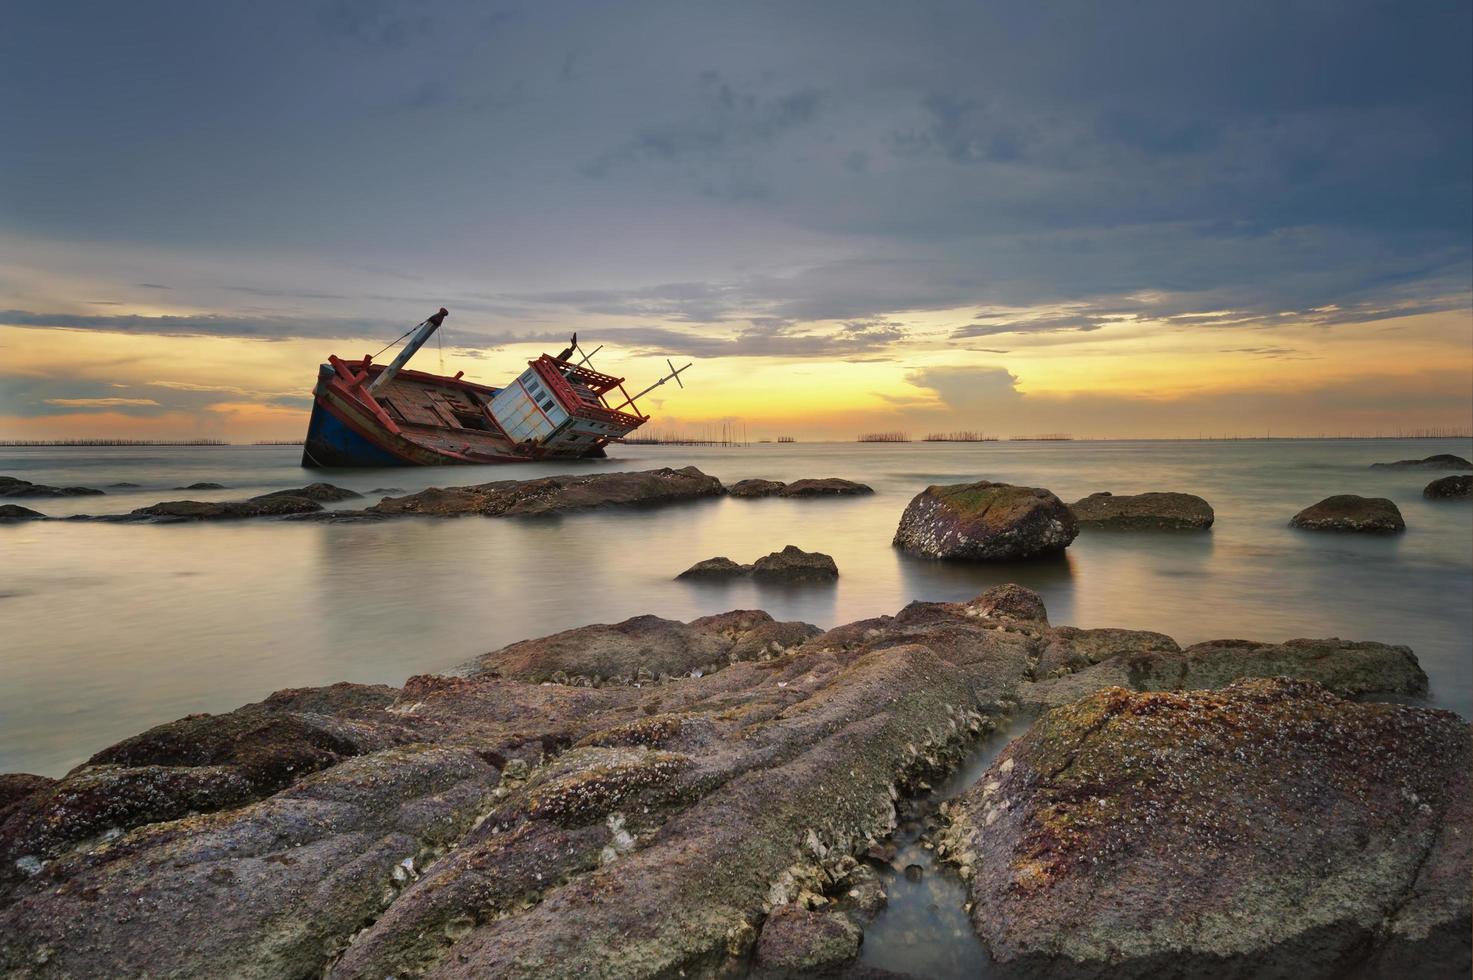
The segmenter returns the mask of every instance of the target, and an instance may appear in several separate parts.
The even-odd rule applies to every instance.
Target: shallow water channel
[[[978,740],[954,773],[920,798],[909,802],[893,840],[898,849],[891,866],[879,868],[889,901],[866,931],[860,959],[863,964],[921,978],[948,980],[994,976],[996,972],[992,959],[975,933],[964,908],[968,900],[965,885],[949,866],[943,866],[921,839],[930,825],[935,826],[939,804],[962,794],[978,780],[1008,743],[1026,730],[1033,716],[1021,715],[1005,720],[999,728]],[[919,876],[905,871],[913,866],[920,868]]]

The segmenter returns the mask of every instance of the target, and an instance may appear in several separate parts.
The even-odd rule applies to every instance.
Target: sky
[[[695,366],[644,402],[652,430],[676,435],[739,418],[752,438],[850,439],[864,431],[978,431],[1006,437],[1057,431],[1085,437],[1378,433],[1473,426],[1473,8],[1456,2],[867,2],[255,2],[248,4],[10,0],[0,45],[0,438],[302,438],[318,362],[373,352],[443,304],[451,318],[413,365],[499,385],[576,329],[600,368],[641,386],[659,377],[666,357]]]

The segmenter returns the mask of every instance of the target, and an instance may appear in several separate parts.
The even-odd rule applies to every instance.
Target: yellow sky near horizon
[[[855,359],[768,357],[678,358],[695,362],[683,390],[669,384],[644,399],[653,432],[695,432],[723,419],[743,419],[750,436],[847,439],[868,430],[940,431],[966,428],[1006,437],[1054,430],[1082,437],[1164,437],[1219,434],[1385,433],[1431,427],[1469,428],[1473,402],[1473,317],[1466,311],[1426,314],[1359,324],[1251,323],[1205,327],[1183,320],[1117,320],[1095,330],[1000,334],[959,343],[948,339],[955,324],[974,312],[970,309],[895,315],[906,331],[905,345]],[[0,439],[218,437],[235,441],[301,438],[316,367],[331,352],[355,357],[380,346],[359,340],[273,340],[0,326],[0,373],[10,379],[0,400]],[[445,371],[500,385],[548,344],[473,351],[452,346],[443,353]],[[606,350],[595,359],[601,370],[626,376],[633,391],[662,374],[663,356]],[[433,342],[412,362],[420,370],[439,371],[440,355]],[[593,317],[577,326],[591,350],[606,324]],[[799,330],[826,334],[837,325],[817,322]]]

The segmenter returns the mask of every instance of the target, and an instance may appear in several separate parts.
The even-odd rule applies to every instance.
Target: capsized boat
[[[349,361],[333,355],[320,368],[301,465],[318,468],[510,463],[602,456],[608,442],[626,436],[651,418],[640,411],[636,399],[672,379],[683,388],[679,375],[692,365],[677,368],[667,359],[671,372],[633,396],[626,393],[624,379],[595,371],[574,335],[568,347],[557,355],[541,354],[510,384],[500,389],[465,380],[461,371],[450,377],[404,369],[406,364],[441,325],[449,313],[443,308],[412,329],[413,336],[389,365],[374,364],[372,355]]]

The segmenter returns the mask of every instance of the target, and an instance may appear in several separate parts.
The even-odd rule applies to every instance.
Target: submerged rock
[[[718,556],[697,562],[689,568],[677,575],[676,579],[695,579],[722,580],[745,576],[751,572],[751,566],[740,564],[724,556]]]
[[[708,580],[727,580],[749,576],[757,581],[771,584],[822,581],[831,581],[839,576],[836,564],[831,556],[821,553],[804,551],[791,544],[780,551],[769,554],[748,565],[743,565],[723,556],[702,560],[678,575],[677,580],[703,579]]]
[[[821,478],[817,479],[801,479],[788,484],[778,491],[778,495],[784,497],[812,497],[864,495],[873,494],[873,489],[867,485],[840,478]]]
[[[1191,494],[1171,492],[1150,492],[1133,495],[1115,495],[1109,492],[1098,492],[1069,505],[1071,511],[1081,526],[1131,530],[1153,529],[1172,530],[1205,530],[1213,525],[1215,518],[1214,510],[1203,498]]]
[[[275,491],[260,495],[253,499],[262,500],[286,497],[304,498],[322,503],[361,498],[362,495],[349,489],[322,482],[316,482],[303,487]]]
[[[264,496],[237,501],[208,502],[187,500],[162,502],[134,510],[126,515],[126,519],[153,519],[160,522],[275,517],[307,513],[322,510],[320,503],[303,497],[289,496]]]
[[[756,478],[750,478],[741,480],[727,487],[727,491],[731,496],[740,497],[765,497],[775,495],[786,486],[785,482]]]
[[[212,482],[198,482],[185,486],[175,487],[174,490],[224,490],[228,488],[218,483]]]
[[[1450,470],[1473,470],[1473,464],[1461,457],[1451,454],[1436,454],[1420,459],[1409,459],[1386,463],[1375,463],[1370,466],[1374,469],[1417,469]]]
[[[1370,533],[1398,533],[1405,530],[1405,523],[1395,503],[1386,498],[1370,498],[1347,494],[1329,497],[1301,511],[1291,519],[1289,526],[1302,529]]]
[[[9,504],[0,504],[0,520],[5,522],[29,520],[46,519],[46,515],[34,510],[19,505]]]
[[[1468,499],[1473,498],[1473,476],[1465,475],[1458,475],[1440,478],[1432,481],[1424,488],[1423,497],[1430,499]]]
[[[0,476],[0,498],[11,497],[54,497],[104,495],[104,490],[77,486],[61,487],[38,484],[12,477]]]
[[[720,481],[691,466],[680,469],[664,468],[644,471],[544,477],[530,480],[510,480],[465,487],[432,488],[402,497],[388,497],[367,509],[369,513],[392,516],[422,515],[433,516],[457,516],[475,514],[485,516],[541,516],[610,506],[655,505],[718,496],[725,492]]]
[[[892,544],[907,551],[931,557],[982,560],[1004,560],[1062,551],[1078,535],[1078,523],[1068,508],[1049,490],[982,481],[976,483],[929,487],[911,501],[901,518]]]
[[[739,481],[727,488],[727,493],[737,497],[820,497],[866,495],[875,492],[867,485],[840,478],[818,478],[802,479],[789,483],[764,479],[752,478]]]
[[[1009,975],[1078,977],[1213,976],[1466,976],[1469,969],[1469,823],[1473,816],[1469,726],[1450,712],[1342,700],[1312,682],[1279,678],[1239,682],[1219,691],[1139,694],[1113,688],[1046,714],[1003,752],[954,812],[944,847],[969,881],[973,926]]]

